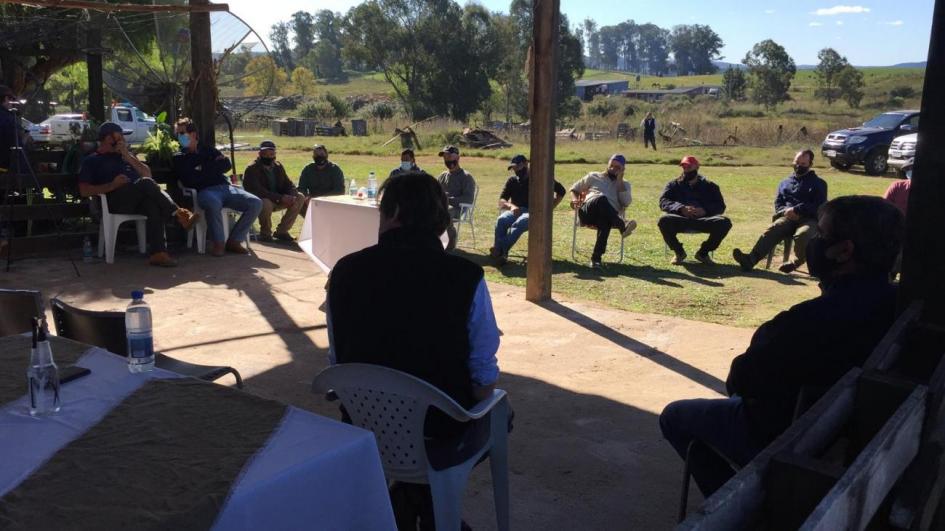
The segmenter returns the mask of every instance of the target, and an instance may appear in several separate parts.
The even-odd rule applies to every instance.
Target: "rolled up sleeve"
[[[479,386],[486,386],[494,384],[498,378],[499,371],[496,354],[500,344],[499,333],[494,314],[490,297],[485,280],[481,279],[477,287],[470,311],[467,325],[470,348],[468,367],[472,381]]]

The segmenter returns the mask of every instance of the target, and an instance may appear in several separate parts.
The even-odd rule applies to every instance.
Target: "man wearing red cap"
[[[590,172],[571,187],[572,199],[572,208],[578,208],[578,215],[582,225],[597,227],[597,238],[591,258],[591,267],[597,269],[602,268],[602,258],[606,250],[607,242],[611,229],[617,228],[624,239],[638,227],[635,220],[624,220],[624,213],[632,200],[630,183],[624,180],[626,159],[622,154],[614,154],[609,161],[607,169],[603,172]]]
[[[732,224],[729,218],[722,216],[726,208],[719,186],[699,174],[699,161],[693,156],[685,156],[680,163],[683,171],[681,175],[667,184],[660,198],[660,208],[665,214],[659,219],[658,226],[665,242],[675,255],[671,263],[675,265],[682,264],[687,256],[682,244],[676,236],[681,232],[709,233],[709,237],[701,246],[694,257],[703,264],[714,264],[709,254],[717,249],[731,228]]]

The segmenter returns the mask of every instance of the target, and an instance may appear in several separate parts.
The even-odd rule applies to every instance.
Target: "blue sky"
[[[855,65],[878,66],[926,60],[934,0],[880,0],[863,3],[852,0],[835,1],[789,0],[748,1],[740,0],[561,0],[561,6],[572,25],[590,16],[600,25],[609,25],[632,19],[638,23],[650,22],[668,28],[678,24],[708,24],[721,36],[725,44],[722,54],[728,62],[739,62],[754,43],[770,38],[784,46],[797,64],[816,64],[817,51],[825,47],[833,47]],[[345,12],[360,0],[324,0],[317,2],[298,0],[220,0],[228,3],[232,12],[242,18],[267,39],[271,24],[288,18],[298,9],[313,12],[323,9]],[[478,0],[490,10],[508,12],[509,0]]]

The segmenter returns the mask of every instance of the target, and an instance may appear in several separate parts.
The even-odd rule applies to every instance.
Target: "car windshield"
[[[864,123],[864,127],[870,128],[887,129],[892,129],[898,126],[903,119],[903,115],[888,113],[879,115],[869,121]]]

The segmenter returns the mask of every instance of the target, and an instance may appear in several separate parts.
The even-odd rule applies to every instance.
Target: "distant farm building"
[[[580,80],[575,82],[576,91],[576,95],[580,100],[589,101],[596,95],[617,95],[622,93],[629,88],[629,80]]]
[[[683,87],[671,89],[635,89],[622,91],[626,97],[638,99],[649,102],[658,102],[669,96],[682,96],[693,97],[701,95],[719,96],[721,88],[717,86],[704,85],[695,87]]]

